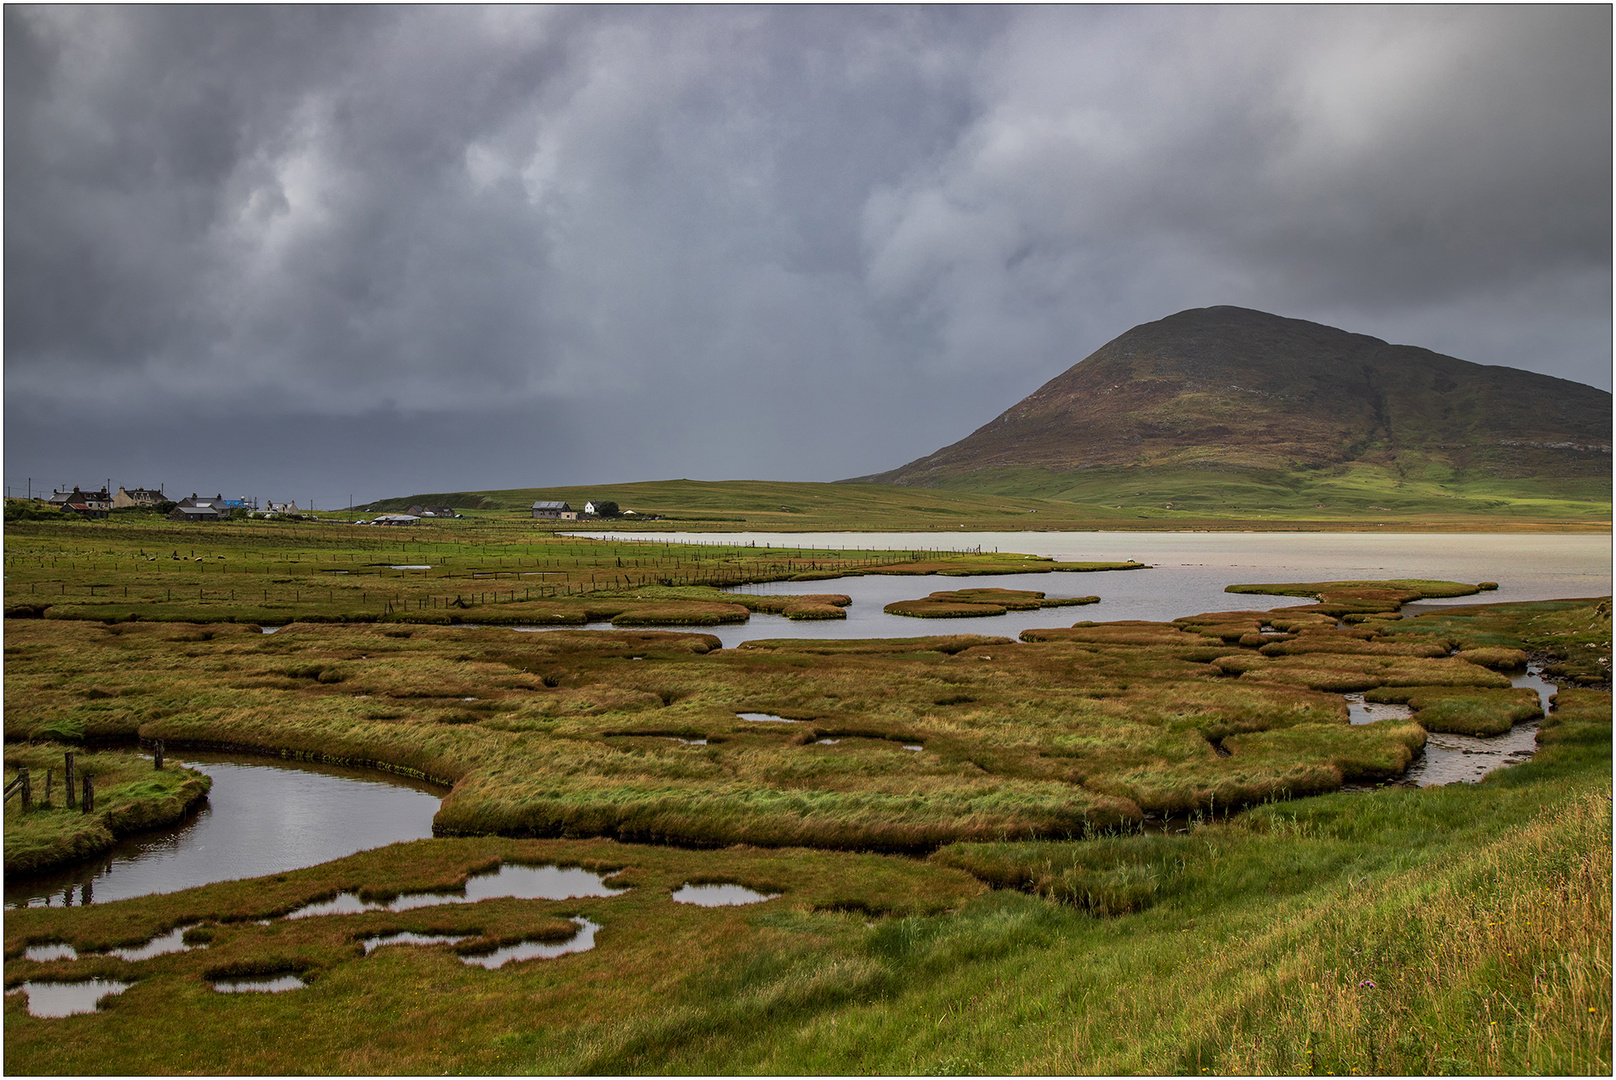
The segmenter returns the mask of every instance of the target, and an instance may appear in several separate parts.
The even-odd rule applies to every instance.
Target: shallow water
[[[779,894],[764,894],[740,885],[720,884],[691,885],[687,884],[672,893],[672,899],[676,902],[708,907],[745,905],[775,899]]]
[[[1349,722],[1354,725],[1368,724],[1388,719],[1406,720],[1412,717],[1413,710],[1407,705],[1391,703],[1366,703],[1364,692],[1344,694],[1349,710]]]
[[[57,960],[75,960],[78,956],[75,947],[61,942],[42,945],[31,945],[26,948],[24,954],[26,959],[36,962],[47,962]]]
[[[94,1013],[99,1001],[106,997],[122,993],[134,984],[111,980],[93,979],[79,982],[25,982],[18,988],[6,992],[26,994],[29,1014],[42,1018],[58,1018],[72,1015]]]
[[[78,905],[174,891],[212,882],[290,871],[395,842],[431,837],[431,821],[440,804],[440,788],[379,772],[265,758],[187,752],[181,762],[213,777],[213,788],[201,809],[179,828],[141,834],[121,841],[110,853],[68,869],[32,878],[5,879],[5,907]]]
[[[306,984],[300,977],[290,974],[272,978],[257,978],[223,979],[213,981],[211,985],[216,992],[225,993],[260,992],[275,993],[304,988]]]
[[[503,898],[556,900],[586,897],[606,897],[619,895],[628,890],[611,888],[604,883],[603,875],[577,868],[504,864],[495,871],[470,877],[462,893],[407,893],[387,902],[365,901],[351,893],[341,893],[334,899],[304,906],[288,914],[288,919],[378,911],[398,912],[423,907],[477,902],[484,899]]]
[[[800,723],[801,721],[793,720],[771,714],[750,712],[743,712],[736,715],[741,719],[753,722],[772,723]]]
[[[1490,737],[1434,733],[1429,734],[1424,752],[1410,765],[1401,782],[1421,787],[1437,786],[1453,783],[1474,783],[1496,769],[1530,760],[1537,750],[1536,737],[1542,718],[1515,724],[1508,733]],[[1546,715],[1550,700],[1558,688],[1541,677],[1541,666],[1533,664],[1526,673],[1511,677],[1512,686],[1536,689]]]
[[[579,928],[574,937],[559,943],[525,942],[500,948],[489,954],[461,956],[462,963],[496,970],[508,963],[541,958],[553,958],[563,955],[591,950],[594,946],[595,936],[600,926],[587,919],[580,918],[573,920]]]
[[[193,923],[177,927],[166,934],[158,935],[145,944],[140,946],[108,950],[108,954],[130,961],[138,961],[165,954],[188,951],[194,948],[206,948],[206,945],[187,945],[183,940],[184,932],[197,924]]]
[[[407,931],[402,931],[364,938],[361,943],[367,955],[380,947],[392,945],[421,945],[454,944],[469,939],[472,935],[467,934],[453,935],[444,935],[420,934]]]
[[[1020,532],[1022,533],[937,533],[698,534],[582,533],[578,535],[684,543],[771,546],[787,553],[810,549],[987,551],[1017,552],[1074,561],[1121,561],[1131,558],[1151,565],[1148,570],[956,577],[879,575],[741,586],[729,591],[767,595],[840,592],[853,598],[845,620],[792,621],[781,615],[753,614],[746,623],[687,629],[717,636],[725,648],[764,638],[843,639],[973,633],[1016,638],[1022,629],[1067,626],[1078,620],[1109,621],[1132,619],[1163,621],[1204,612],[1276,608],[1313,603],[1305,598],[1225,593],[1227,584],[1401,578],[1499,582],[1498,591],[1405,607],[1408,612],[1442,606],[1610,595],[1611,591],[1611,538],[1607,535],[1497,534]],[[1041,590],[1052,597],[1101,596],[1100,604],[966,619],[923,619],[885,614],[881,608],[892,601],[921,598],[933,591],[982,587]]]

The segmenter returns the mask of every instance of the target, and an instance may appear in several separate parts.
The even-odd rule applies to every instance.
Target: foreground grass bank
[[[1201,613],[1167,623],[1078,621],[1062,610],[1018,640],[961,635],[875,641],[765,641],[726,651],[704,633],[508,629],[349,619],[339,605],[265,636],[240,605],[212,609],[241,621],[109,621],[84,613],[7,620],[7,754],[60,755],[59,745],[157,738],[372,763],[452,783],[438,820],[448,837],[378,850],[302,871],[83,908],[7,912],[5,983],[103,978],[132,984],[92,1015],[40,1020],[7,995],[5,1065],[10,1072],[1175,1072],[1606,1073],[1610,1070],[1610,601],[1467,606],[1399,620],[1397,606],[1422,596],[1464,596],[1476,585],[1402,580],[1297,584],[1312,606]],[[1507,675],[1530,657],[1547,660],[1562,685],[1533,759],[1472,786],[1417,790],[1391,786],[1425,740],[1423,724],[1519,718]],[[337,893],[440,890],[501,862],[586,865],[633,889],[615,898],[516,901],[285,920],[288,910]],[[558,569],[515,559],[570,560],[566,573],[732,575],[735,567],[675,548],[554,541],[577,550],[491,554],[447,569],[496,574]],[[809,591],[834,557],[881,572],[942,573],[969,564],[944,553],[745,552],[722,555],[805,580],[803,595],[766,601],[823,610],[834,598]],[[345,547],[320,525],[256,565],[260,579],[339,569],[383,576],[429,550]],[[121,564],[58,525],[8,566],[8,589],[24,565],[98,592]],[[558,937],[575,917],[599,925],[593,950],[486,971],[465,965],[455,950]],[[584,601],[717,604],[707,580],[594,587]],[[700,910],[669,899],[681,883],[734,882],[781,895],[757,906]],[[1416,720],[1350,726],[1342,693],[1356,689],[1410,703]],[[216,994],[213,977],[300,972],[308,986],[284,995]],[[462,945],[386,947],[366,956],[360,938],[396,930],[466,935]],[[182,927],[194,949],[132,962],[105,953]],[[28,947],[71,943],[79,959],[29,959]],[[240,551],[280,533],[241,532]]]
[[[1169,1073],[1608,1074],[1611,1067],[1610,697],[1602,691],[1564,691],[1537,758],[1473,786],[1334,795],[1259,808],[1237,818],[1114,841],[1111,853],[1154,892],[1132,913],[1101,915],[1053,896],[984,886],[959,867],[1017,860],[1057,870],[1084,865],[1091,844],[992,845],[946,849],[928,861],[823,852],[693,851],[589,841],[438,840],[395,846],[291,874],[85,908],[7,913],[5,983],[98,976],[134,984],[93,1014],[53,1020],[29,1017],[20,994],[6,996],[5,1068],[12,1073],[184,1072],[505,1073]],[[588,865],[634,887],[616,898],[500,902],[287,921],[272,917],[341,889],[441,889],[498,860]],[[502,939],[551,931],[558,918],[584,916],[601,926],[592,951],[488,971],[462,964],[450,946],[390,947],[364,956],[358,938],[401,929]],[[35,962],[21,956],[26,945],[65,941],[83,952],[142,940],[195,921],[209,947],[132,963],[105,956]],[[783,893],[764,905],[706,909],[671,903],[669,891],[691,880],[726,880]],[[223,972],[301,971],[308,988],[276,995],[218,995],[206,980]]]

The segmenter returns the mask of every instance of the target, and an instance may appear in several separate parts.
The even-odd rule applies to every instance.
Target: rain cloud
[[[1607,387],[1611,385],[1611,9],[1600,6],[1408,7],[68,7],[5,7],[5,483],[129,483],[314,495],[327,503],[427,491],[668,478],[832,479],[890,468],[958,438],[1129,327],[1192,306],[1232,303]]]

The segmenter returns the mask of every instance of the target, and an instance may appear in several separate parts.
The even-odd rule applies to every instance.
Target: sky
[[[125,485],[336,505],[420,493],[669,479],[832,480],[890,469],[958,440],[1128,328],[1189,308],[1230,303],[1610,389],[1612,370],[1612,9],[1608,6],[769,6],[8,6],[4,7],[4,481],[8,489]]]

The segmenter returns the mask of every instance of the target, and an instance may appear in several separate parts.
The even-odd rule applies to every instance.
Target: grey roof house
[[[562,520],[576,520],[579,513],[563,501],[547,501],[541,500],[533,503],[531,508],[533,519]]]

